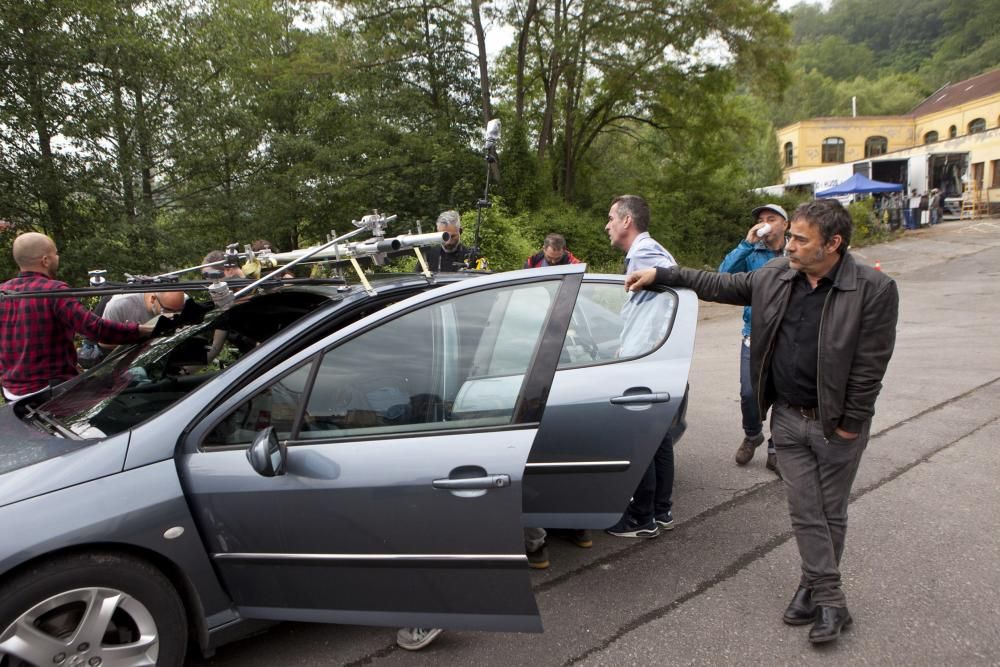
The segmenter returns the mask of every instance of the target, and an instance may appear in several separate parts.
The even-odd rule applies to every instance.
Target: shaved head
[[[159,292],[155,294],[156,298],[164,310],[178,312],[183,309],[185,301],[185,292],[173,291],[175,292]]]
[[[16,237],[13,244],[13,257],[19,268],[23,271],[35,271],[44,273],[54,278],[58,264],[58,252],[54,241],[49,237],[43,234],[34,232],[27,232]]]

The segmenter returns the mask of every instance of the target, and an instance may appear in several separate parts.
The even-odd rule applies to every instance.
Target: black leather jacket
[[[844,431],[858,433],[874,413],[874,406],[894,346],[899,300],[896,283],[885,274],[857,263],[848,251],[843,257],[833,287],[827,295],[820,321],[817,366],[817,390],[819,413],[825,434],[829,437],[838,426]],[[751,375],[761,415],[765,415],[771,405],[764,391],[768,384],[772,351],[791,292],[791,282],[796,274],[785,257],[778,257],[751,273],[726,274],[675,267],[657,269],[656,283],[692,288],[702,300],[752,307]]]

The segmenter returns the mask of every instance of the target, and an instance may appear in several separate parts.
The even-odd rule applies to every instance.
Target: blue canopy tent
[[[861,174],[856,173],[845,181],[833,187],[826,190],[816,192],[814,196],[818,198],[837,197],[855,194],[866,194],[903,191],[903,186],[898,184],[876,181],[870,179]]]

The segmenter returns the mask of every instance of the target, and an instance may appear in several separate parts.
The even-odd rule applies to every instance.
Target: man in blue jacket
[[[788,224],[786,211],[780,206],[773,203],[754,208],[751,214],[756,223],[749,229],[746,237],[725,257],[719,267],[719,272],[732,273],[748,273],[756,270],[783,253]],[[750,374],[751,306],[745,306],[743,316],[742,342],[740,349],[740,392],[743,429],[745,436],[734,457],[738,465],[746,465],[753,457],[756,449],[764,441],[762,421],[754,395]],[[779,475],[773,441],[769,439],[766,467]]]

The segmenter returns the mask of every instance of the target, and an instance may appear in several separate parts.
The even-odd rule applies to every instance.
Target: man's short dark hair
[[[555,233],[550,233],[545,238],[543,244],[543,248],[551,248],[557,251],[563,251],[566,247],[566,243],[565,239],[561,234]]]
[[[630,215],[637,228],[640,233],[648,231],[650,216],[649,206],[642,197],[635,195],[624,195],[614,198],[611,204],[613,206],[617,205],[619,214],[626,214]]]
[[[825,243],[829,242],[834,235],[839,235],[842,241],[838,251],[841,256],[845,253],[850,243],[853,227],[852,220],[847,210],[835,199],[818,199],[813,201],[801,204],[794,210],[793,220],[801,218],[818,227]]]

